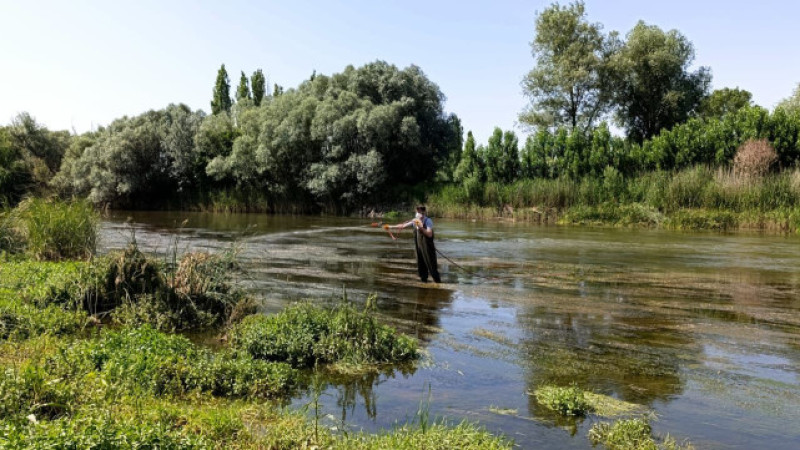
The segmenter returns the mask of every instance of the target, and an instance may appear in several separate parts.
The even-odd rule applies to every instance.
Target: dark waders
[[[415,227],[414,230],[415,245],[419,277],[423,282],[427,282],[430,273],[433,279],[437,284],[441,282],[438,270],[436,251],[433,238],[428,237]]]

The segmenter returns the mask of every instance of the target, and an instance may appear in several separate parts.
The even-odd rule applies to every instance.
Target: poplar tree
[[[211,102],[212,114],[217,114],[221,112],[229,112],[232,105],[232,100],[230,96],[230,87],[229,78],[224,64],[222,64],[218,72]]]
[[[253,74],[251,78],[251,85],[253,98],[255,106],[260,106],[261,102],[265,95],[266,91],[266,85],[265,78],[261,69],[257,69]]]
[[[239,86],[238,86],[236,95],[237,103],[245,99],[252,99],[250,91],[249,81],[247,77],[243,71],[241,73]]]

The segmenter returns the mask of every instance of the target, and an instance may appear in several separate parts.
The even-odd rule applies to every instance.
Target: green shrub
[[[21,419],[31,414],[37,417],[54,418],[66,414],[70,409],[76,394],[76,387],[62,380],[51,376],[41,367],[26,365],[19,369],[8,368],[0,369],[0,418]]]
[[[381,325],[370,313],[357,311],[351,304],[341,303],[329,309],[302,302],[274,315],[255,315],[246,318],[231,330],[231,344],[233,348],[246,352],[255,358],[271,361],[285,361],[296,367],[312,367],[318,364],[341,363],[347,365],[371,365],[409,361],[418,357],[417,344],[414,339],[397,333],[394,329]]]
[[[96,242],[98,230],[99,217],[90,203],[81,200],[69,202],[34,198],[23,201],[15,210],[14,214],[19,223],[19,228],[24,239],[28,253],[37,260],[88,259],[96,252]]]

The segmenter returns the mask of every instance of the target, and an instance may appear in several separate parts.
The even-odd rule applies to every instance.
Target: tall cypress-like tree
[[[255,106],[260,106],[261,102],[264,97],[266,93],[266,85],[265,78],[261,69],[257,69],[253,74],[251,78],[251,85],[253,98]]]
[[[240,78],[240,82],[238,86],[236,95],[237,103],[245,99],[250,99],[251,97],[249,82],[248,78],[242,70]]]
[[[232,105],[232,100],[230,96],[230,85],[228,75],[224,64],[222,64],[218,72],[211,102],[212,114],[217,114],[221,112],[229,112]]]

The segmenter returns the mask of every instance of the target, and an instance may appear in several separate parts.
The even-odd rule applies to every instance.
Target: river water
[[[305,407],[318,396],[322,425],[339,429],[375,431],[414,419],[420,408],[432,417],[478,422],[492,432],[506,434],[522,448],[591,448],[587,431],[600,417],[564,421],[541,407],[530,393],[543,384],[573,385],[642,405],[654,414],[653,432],[692,442],[696,448],[800,449],[800,237],[750,234],[681,233],[668,231],[534,226],[528,224],[435,220],[437,248],[453,262],[439,258],[443,284],[422,284],[417,278],[410,230],[401,233],[397,241],[367,221],[347,218],[173,213],[115,212],[103,222],[101,244],[105,250],[123,247],[134,235],[142,250],[164,254],[172,251],[237,249],[244,269],[240,284],[263,298],[266,313],[277,311],[296,299],[332,300],[346,290],[349,300],[362,303],[371,292],[378,294],[378,310],[383,320],[420,340],[426,355],[417,367],[328,381],[319,396],[306,393],[293,400],[292,407]]]

